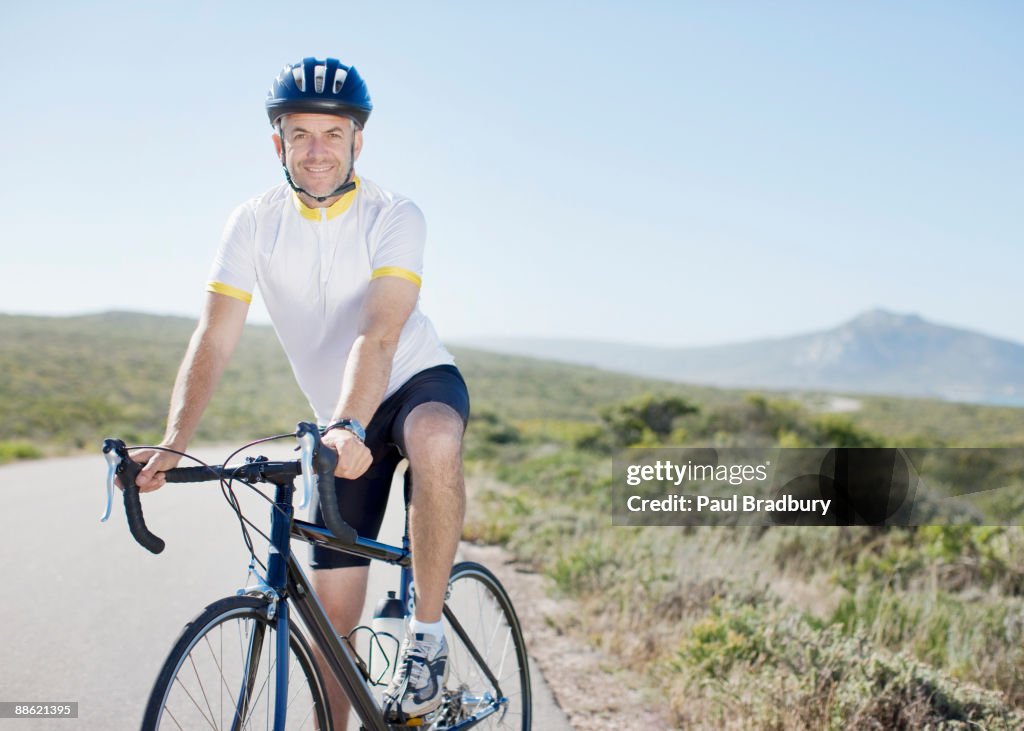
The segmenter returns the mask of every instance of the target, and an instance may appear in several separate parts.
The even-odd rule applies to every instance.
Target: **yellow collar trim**
[[[344,194],[335,202],[325,209],[321,208],[312,208],[308,206],[299,198],[298,194],[293,191],[293,202],[298,212],[307,220],[316,221],[322,220],[321,211],[326,210],[326,220],[332,220],[349,209],[355,198],[360,186],[360,180],[358,176],[353,176],[355,188]]]

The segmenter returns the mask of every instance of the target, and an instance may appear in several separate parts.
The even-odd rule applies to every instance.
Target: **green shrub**
[[[812,421],[812,431],[814,443],[820,446],[843,448],[875,448],[884,446],[884,440],[880,437],[858,427],[847,417],[834,414],[825,414]]]
[[[755,728],[901,729],[956,728],[1019,729],[1024,722],[1024,715],[1010,708],[999,695],[968,684],[956,682],[911,657],[883,649],[861,634],[847,635],[836,626],[819,629],[799,613],[766,606],[727,604],[715,606],[707,617],[697,623],[669,666],[674,676],[673,705],[680,721],[706,721],[716,707],[721,726]]]
[[[31,459],[37,459],[44,456],[42,451],[33,444],[29,442],[19,441],[0,441],[0,464],[16,460]]]
[[[646,394],[641,397],[602,409],[600,414],[609,431],[612,441],[616,446],[625,447],[641,445],[652,446],[662,442],[672,433],[678,419],[687,415],[698,413],[698,407],[679,396],[659,396],[651,394]]]

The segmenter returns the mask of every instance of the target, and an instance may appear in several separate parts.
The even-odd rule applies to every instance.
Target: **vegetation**
[[[95,448],[105,436],[117,436],[133,443],[152,443],[162,438],[173,379],[196,322],[181,318],[147,316],[129,313],[66,318],[0,316],[0,440],[27,442],[50,451]],[[309,408],[293,380],[286,359],[269,327],[248,327],[197,436],[202,440],[229,441],[292,429],[299,418],[308,418]]]
[[[523,561],[550,576],[559,592],[578,601],[583,610],[561,628],[604,648],[630,671],[645,674],[654,698],[666,698],[680,727],[880,729],[959,728],[1014,729],[1024,727],[1024,534],[1019,527],[817,528],[612,527],[610,523],[611,454],[616,448],[640,444],[882,447],[899,443],[891,436],[866,429],[853,415],[817,414],[795,402],[754,394],[710,404],[648,394],[598,408],[592,422],[553,421],[557,428],[538,429],[535,420],[503,420],[489,412],[486,429],[470,429],[470,451],[480,471],[494,477],[474,502],[466,533],[481,540],[502,542]],[[1001,474],[995,463],[969,464],[950,459],[933,473],[949,480]]]
[[[472,497],[466,537],[503,544],[523,562],[550,576],[557,591],[581,607],[560,629],[603,649],[650,688],[651,703],[666,703],[680,726],[744,729],[1023,728],[1024,724],[1024,535],[1019,527],[962,525],[911,529],[819,528],[613,527],[610,523],[611,454],[629,445],[860,446],[991,446],[1024,444],[1024,410],[859,396],[860,409],[841,414],[827,412],[830,397],[811,394],[758,394],[663,383],[586,369],[458,349],[456,355],[474,397],[467,451]],[[0,462],[77,449],[93,449],[109,434],[142,443],[160,438],[174,374],[195,323],[186,320],[117,313],[77,318],[0,317]],[[198,437],[228,442],[285,430],[310,414],[270,328],[249,326]],[[972,461],[950,459],[936,466],[939,481],[1011,479],[1021,471],[980,456]],[[975,504],[972,516],[1021,514],[1024,498],[1001,490],[1002,497]]]
[[[15,460],[24,459],[33,459],[41,457],[43,453],[38,447],[29,442],[11,441],[0,442],[0,464]]]

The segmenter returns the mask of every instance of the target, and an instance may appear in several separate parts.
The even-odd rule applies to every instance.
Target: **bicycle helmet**
[[[352,118],[360,128],[364,127],[373,107],[367,86],[355,68],[340,63],[337,59],[327,58],[322,61],[309,56],[298,63],[286,65],[275,79],[266,99],[266,109],[272,126],[281,116],[291,113],[311,113],[330,114]]]

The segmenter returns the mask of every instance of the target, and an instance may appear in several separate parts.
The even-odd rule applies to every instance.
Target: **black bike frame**
[[[280,599],[276,604],[275,613],[277,650],[275,710],[274,727],[276,731],[284,729],[287,709],[288,661],[291,616],[289,604],[295,609],[309,632],[314,646],[320,647],[333,674],[352,702],[353,709],[368,731],[388,731],[393,727],[385,723],[369,686],[361,674],[353,652],[347,643],[341,642],[308,580],[291,550],[291,538],[325,545],[335,550],[400,565],[404,573],[410,570],[410,551],[357,536],[355,543],[346,543],[336,538],[325,528],[293,518],[292,498],[295,490],[292,477],[268,477],[276,486],[275,500],[271,512],[270,539],[266,584]]]
[[[271,510],[270,543],[266,582],[281,600],[276,602],[277,657],[274,729],[280,731],[284,728],[287,705],[287,686],[290,627],[289,605],[293,606],[310,634],[314,646],[324,651],[325,659],[338,683],[351,701],[354,710],[367,731],[387,731],[408,727],[387,725],[349,644],[340,640],[301,567],[291,551],[291,538],[350,554],[402,566],[400,598],[404,607],[408,607],[411,582],[411,559],[407,531],[401,548],[357,536],[353,543],[338,539],[327,528],[293,518],[294,477],[267,477],[276,487],[274,504]],[[450,609],[445,604],[444,613],[450,625],[494,687],[498,698],[503,698],[498,682]],[[489,711],[450,727],[450,731],[461,731],[470,728],[498,709],[497,705]]]

